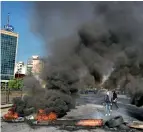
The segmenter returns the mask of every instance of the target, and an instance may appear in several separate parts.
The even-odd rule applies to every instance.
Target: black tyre
[[[113,118],[106,122],[106,125],[109,127],[114,128],[112,127],[117,127],[124,123],[124,121],[122,117],[123,116],[118,116],[114,118]]]
[[[127,125],[123,124],[122,123],[119,127],[120,130],[129,130],[130,129]]]

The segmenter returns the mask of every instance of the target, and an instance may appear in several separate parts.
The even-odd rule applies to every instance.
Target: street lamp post
[[[9,89],[7,85],[7,82],[4,82],[4,85],[6,93],[5,92],[6,98],[6,105],[9,101]]]
[[[6,82],[3,84],[5,84],[6,96],[6,105],[7,103],[7,94],[8,96],[7,91]]]
[[[17,79],[17,86],[19,90],[19,79],[18,81]],[[20,69],[18,69],[18,79],[20,78],[19,77]],[[22,88],[20,88],[21,93],[20,91],[21,94],[20,95],[22,99]]]
[[[8,104],[9,102],[9,97],[10,93],[10,89],[7,85],[8,91]]]
[[[21,86],[20,88],[21,94],[20,92],[21,99],[22,97],[23,91]],[[18,69],[18,79],[20,78],[19,73],[20,73],[20,69]],[[19,84],[19,80],[16,81],[18,81],[17,86],[18,84],[18,88],[19,90],[19,86],[18,82]]]

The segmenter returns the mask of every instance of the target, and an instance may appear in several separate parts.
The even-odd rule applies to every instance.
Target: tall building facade
[[[18,34],[14,32],[14,28],[13,26],[9,24],[9,13],[8,15],[7,24],[5,25],[3,30],[1,30],[1,82],[9,82],[7,81],[14,77],[14,74],[15,64],[17,52],[18,42],[18,36],[19,36]]]
[[[41,66],[43,66],[41,64],[42,62],[39,57],[40,56],[32,56],[33,60],[33,64],[32,73],[35,74],[39,74],[41,70]]]
[[[17,52],[18,40],[18,34],[16,33],[4,30],[1,30],[1,80],[9,80],[14,77],[14,72],[16,57]]]
[[[40,58],[39,56],[32,56],[32,57],[28,59],[27,66],[27,74],[30,75],[32,74],[33,75],[39,74],[40,73],[42,69],[43,63]]]
[[[32,73],[33,63],[32,58],[29,58],[27,62],[27,69],[26,74],[28,75],[32,75]]]

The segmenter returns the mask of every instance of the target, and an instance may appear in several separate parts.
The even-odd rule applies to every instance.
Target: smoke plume
[[[118,3],[114,3],[114,6],[109,4],[110,3],[102,4],[101,5],[99,12],[101,17],[109,28],[113,30],[110,31],[115,34],[114,39],[116,38],[116,43],[119,47],[120,51],[116,56],[114,63],[114,66],[115,70],[114,70],[105,84],[106,87],[111,89],[112,88],[114,89],[118,87],[123,91],[131,95],[132,99],[132,104],[139,106],[143,105],[143,103],[141,103],[143,99],[143,93],[142,82],[143,84],[142,75],[142,53],[143,47],[142,42],[143,44],[142,38],[143,28],[141,23],[143,22],[143,18],[142,14],[143,10],[142,9],[143,3],[141,2],[116,2]]]
[[[78,90],[79,86],[84,86],[87,81],[81,81],[88,76],[93,77],[95,83],[102,83],[102,77],[114,68],[114,69],[106,83],[106,88],[115,88],[118,84],[119,81],[126,85],[121,88],[129,87],[128,91],[133,94],[132,90],[136,91],[137,86],[138,90],[142,90],[142,85],[138,86],[134,82],[142,77],[142,52],[143,47],[142,45],[143,25],[142,27],[143,19],[142,2],[34,2],[34,11],[31,18],[31,29],[34,34],[40,37],[44,40],[47,51],[48,59],[45,59],[44,64],[44,68],[42,72],[41,78],[47,82],[46,88],[41,90],[39,85],[32,81],[25,83],[26,87],[35,91],[34,96],[25,97],[25,101],[28,97],[31,106],[37,108],[44,108],[47,112],[54,111],[58,113],[58,115],[64,115],[70,108],[74,106],[73,96]]]

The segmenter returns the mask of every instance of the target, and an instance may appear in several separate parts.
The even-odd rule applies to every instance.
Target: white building
[[[15,71],[15,75],[16,73],[21,74],[26,74],[26,65],[23,64],[25,63],[21,61],[17,63],[16,62]]]

